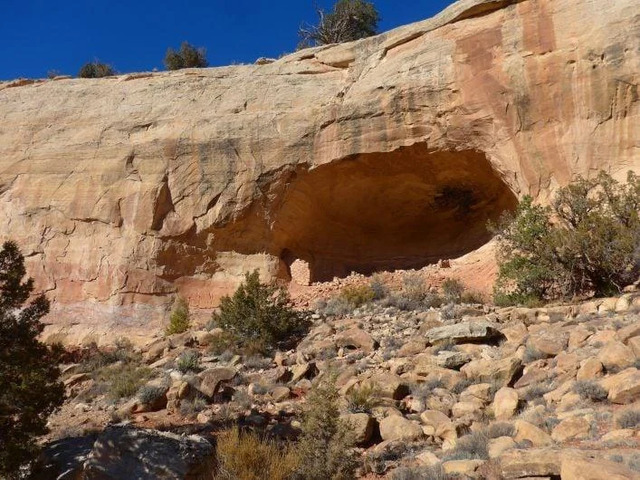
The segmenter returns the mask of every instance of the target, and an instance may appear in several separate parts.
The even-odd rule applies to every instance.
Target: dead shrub
[[[216,448],[218,466],[214,479],[219,480],[288,480],[293,479],[300,463],[300,459],[296,451],[289,445],[278,445],[274,442],[265,440],[250,432],[240,432],[237,428],[223,432],[217,437]]]

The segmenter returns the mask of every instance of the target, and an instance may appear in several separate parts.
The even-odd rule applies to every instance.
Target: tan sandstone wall
[[[287,277],[285,255],[310,261],[318,279],[354,268],[407,266],[464,253],[486,242],[481,224],[513,205],[516,197],[530,192],[543,202],[555,188],[577,175],[604,169],[621,178],[628,169],[640,170],[640,16],[637,0],[462,0],[435,17],[359,42],[300,51],[270,64],[129,75],[97,80],[76,79],[0,83],[0,240],[15,239],[28,257],[30,272],[56,305],[50,320],[70,332],[102,334],[111,329],[157,329],[176,290],[184,293],[194,307],[213,308],[220,295],[231,290],[246,269],[259,268],[264,277]],[[447,203],[446,195],[455,184],[465,186],[458,204]],[[368,251],[367,238],[381,239]]]

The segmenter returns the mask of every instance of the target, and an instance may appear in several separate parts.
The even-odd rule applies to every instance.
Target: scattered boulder
[[[512,438],[507,436],[503,436],[490,440],[488,447],[489,458],[499,458],[503,453],[516,447],[516,442]]]
[[[634,364],[636,357],[631,348],[618,341],[608,343],[604,348],[602,348],[597,357],[607,370],[612,371],[619,371],[629,367]]]
[[[529,449],[527,450],[512,450],[505,453],[500,457],[499,461],[503,477],[507,480],[516,479],[522,479],[528,477],[559,477],[561,469],[561,458],[557,451],[549,449]]]
[[[68,480],[83,479],[84,464],[92,450],[98,434],[91,434],[84,436],[73,436],[55,441],[43,446],[42,453],[33,467],[29,480]]]
[[[458,402],[454,404],[451,410],[453,417],[458,419],[463,418],[478,418],[482,413],[484,406],[484,404],[480,402],[472,402]]]
[[[303,363],[294,365],[291,369],[292,376],[290,382],[295,383],[303,379],[311,379],[315,377],[319,372],[315,362],[311,362],[307,363]]]
[[[488,383],[478,383],[480,384],[475,384],[468,387],[460,394],[460,401],[480,401],[486,404],[490,403],[492,399],[492,385]]]
[[[528,344],[537,351],[549,357],[555,356],[566,350],[568,343],[568,336],[563,333],[553,330],[549,331],[543,331],[531,336],[529,340]]]
[[[479,321],[475,322],[464,322],[453,325],[432,328],[424,334],[429,343],[434,344],[445,341],[450,341],[456,343],[490,342],[504,337],[495,324],[485,321]]]
[[[392,415],[383,419],[380,423],[380,434],[382,439],[386,441],[396,440],[411,441],[421,438],[423,435],[423,431],[420,425],[401,416],[397,415]]]
[[[604,367],[601,361],[594,357],[592,357],[583,362],[577,373],[576,377],[577,381],[592,380],[602,375],[604,370]]]
[[[616,442],[624,440],[633,438],[637,433],[633,429],[621,429],[615,430],[609,432],[602,436],[601,442]]]
[[[232,380],[236,375],[236,369],[225,367],[214,368],[208,369],[198,375],[200,379],[200,384],[198,388],[199,391],[210,399],[213,399],[223,384]]]
[[[573,416],[564,420],[553,429],[551,436],[554,441],[559,442],[565,442],[571,440],[576,440],[588,438],[590,433],[591,425],[589,421],[582,416]]]
[[[627,344],[631,349],[637,358],[640,359],[640,336],[636,336],[629,339],[628,338]]]
[[[458,371],[440,367],[432,363],[432,356],[420,355],[415,360],[414,368],[412,373],[422,378],[420,380],[425,382],[436,381],[442,382],[447,388],[451,389],[459,382],[465,378],[464,374]]]
[[[640,397],[640,372],[635,368],[630,368],[612,376],[601,380],[601,385],[609,391],[608,400],[617,404],[628,404],[637,401]]]
[[[515,414],[518,408],[519,400],[518,392],[515,389],[507,387],[502,387],[495,395],[493,405],[493,411],[496,419],[501,420],[506,420],[512,418]]]
[[[361,445],[369,443],[374,433],[376,425],[376,421],[371,416],[366,413],[355,413],[353,414],[347,414],[342,416],[342,418],[351,428],[355,437],[355,442],[357,445]]]
[[[505,327],[501,328],[501,333],[506,337],[507,341],[517,345],[521,345],[528,336],[528,331],[526,326],[521,322],[517,321],[512,323]]]
[[[562,454],[561,476],[562,480],[632,480],[640,478],[640,474],[631,470],[622,464],[609,461],[603,458],[600,453],[590,455],[582,452],[573,451]]]
[[[139,413],[154,412],[162,410],[167,407],[168,399],[167,394],[171,386],[163,380],[154,380],[149,382],[139,390],[136,399],[136,404],[133,408],[132,413]]]
[[[582,326],[578,326],[573,328],[569,334],[569,338],[568,347],[573,350],[582,346],[591,335],[591,332]]]
[[[462,475],[469,476],[473,474],[479,467],[486,462],[483,460],[474,459],[470,460],[457,460],[447,461],[442,464],[445,473],[452,475]]]
[[[276,386],[271,390],[270,394],[273,401],[277,403],[282,402],[288,399],[291,395],[291,391],[288,387],[284,386]]]
[[[432,466],[436,465],[440,463],[440,459],[433,453],[429,451],[424,451],[416,456],[416,460],[422,465],[428,466]]]
[[[379,347],[378,342],[368,333],[361,329],[356,327],[339,333],[335,337],[335,343],[339,348],[347,347],[356,348],[361,350],[366,353],[371,353]]]
[[[390,373],[382,373],[378,374],[375,374],[365,381],[365,383],[371,384],[380,397],[396,400],[401,400],[409,394],[410,390],[409,386],[405,380],[398,376]]]
[[[534,363],[527,366],[523,375],[518,380],[514,385],[514,388],[518,389],[542,382],[548,378],[549,372],[540,365]]]
[[[534,447],[542,447],[547,446],[553,443],[551,436],[537,426],[523,420],[517,420],[515,423],[516,434],[514,440],[517,442],[529,441]]]
[[[166,339],[160,339],[153,342],[147,347],[145,352],[142,357],[147,364],[151,364],[162,358],[166,351],[170,349],[170,342]]]
[[[502,386],[508,386],[513,382],[516,376],[522,370],[522,364],[519,358],[513,357],[508,357],[500,360],[480,359],[472,361],[461,368],[461,372],[465,374],[467,378],[479,381],[485,383],[490,383],[494,382]]]
[[[457,436],[456,430],[454,425],[450,418],[440,411],[434,410],[426,410],[419,416],[424,426],[431,431],[428,434],[444,440],[455,440]]]
[[[70,388],[82,382],[89,380],[91,377],[86,373],[77,373],[64,380],[64,384],[65,388]]]
[[[470,361],[471,361],[471,356],[463,352],[440,351],[434,358],[435,364],[442,368],[451,369],[458,369]]]
[[[636,322],[632,324],[622,328],[617,331],[616,336],[619,341],[626,344],[628,340],[633,337],[640,336],[640,322]]]

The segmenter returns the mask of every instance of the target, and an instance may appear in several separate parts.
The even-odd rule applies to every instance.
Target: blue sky
[[[252,62],[260,56],[275,57],[294,50],[297,44],[297,29],[302,21],[312,22],[316,19],[313,0],[102,0],[0,0],[0,79],[44,77],[50,69],[74,76],[83,63],[96,59],[112,64],[120,72],[143,71],[155,68],[164,69],[162,61],[168,46],[178,47],[183,40],[207,48],[209,63],[213,66]],[[380,26],[382,31],[433,16],[454,1],[450,0],[376,0],[375,4],[384,19]],[[318,5],[327,9],[333,5],[334,0],[317,0]]]

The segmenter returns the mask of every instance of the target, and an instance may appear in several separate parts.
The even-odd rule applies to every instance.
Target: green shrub
[[[250,432],[240,432],[237,428],[225,431],[218,435],[216,441],[216,448],[218,468],[214,480],[261,480],[292,480],[300,462],[298,455],[295,449],[288,445],[281,446],[272,441],[265,440]]]
[[[101,350],[95,343],[90,344],[79,365],[78,372],[87,373],[91,373],[118,362],[128,363],[141,361],[141,355],[135,351],[132,342],[123,336],[116,339],[114,348],[107,347]]]
[[[372,383],[365,383],[357,387],[352,388],[346,395],[347,406],[347,410],[352,413],[371,413],[372,409],[380,404],[380,398],[378,389]]]
[[[167,336],[170,335],[184,333],[190,328],[190,315],[188,302],[182,297],[178,296],[175,301],[170,316],[169,324],[167,327],[165,332]]]
[[[578,381],[574,386],[574,392],[580,395],[581,398],[595,402],[605,401],[608,397],[608,391],[594,381]]]
[[[344,298],[338,295],[327,300],[322,299],[317,302],[316,306],[316,310],[320,313],[326,316],[341,316],[349,314],[353,311],[353,305],[348,301]]]
[[[187,42],[183,42],[178,52],[170,48],[167,51],[164,60],[165,65],[167,69],[172,71],[187,68],[205,68],[208,66],[208,62],[206,58],[206,49],[202,48],[203,47],[197,48]]]
[[[463,378],[465,379],[460,380],[455,384],[451,390],[453,394],[454,393],[458,395],[465,391],[469,386],[474,385],[474,384],[473,380],[467,378]]]
[[[235,339],[231,334],[224,332],[216,335],[211,339],[208,350],[211,354],[221,356],[230,356],[230,359],[234,355],[233,351],[235,348]],[[209,327],[213,326],[210,322]]]
[[[548,355],[542,352],[535,347],[531,344],[527,344],[523,356],[523,362],[526,364],[539,360],[543,359],[548,358]]]
[[[620,413],[617,418],[617,423],[620,428],[625,429],[634,429],[640,427],[640,410],[631,410]]]
[[[485,304],[486,300],[484,295],[476,291],[466,291],[462,293],[459,303],[464,304]]]
[[[198,372],[200,369],[200,353],[195,350],[186,350],[178,357],[176,363],[176,367],[181,373],[185,374],[189,372]]]
[[[488,438],[493,439],[506,436],[508,437],[512,437],[516,434],[515,427],[512,423],[504,422],[494,422],[489,425],[486,430],[486,434]]]
[[[383,277],[379,274],[374,274],[370,280],[370,287],[374,295],[373,300],[381,300],[389,296],[389,289],[384,281]]]
[[[139,388],[136,395],[140,402],[146,405],[153,405],[161,398],[166,395],[167,388],[160,386],[148,385],[144,385]]]
[[[196,394],[191,398],[185,399],[180,401],[179,410],[181,416],[186,417],[194,417],[200,412],[208,408],[209,404],[206,398],[200,394]]]
[[[126,364],[122,366],[117,365],[106,367],[96,373],[95,377],[98,382],[104,385],[110,398],[113,400],[127,399],[133,397],[146,382],[149,378],[151,373],[150,369],[133,364]]]
[[[352,448],[355,439],[349,425],[341,420],[338,404],[339,394],[334,382],[329,379],[313,387],[308,396],[302,423],[302,433],[297,448],[300,459],[298,474],[306,480],[351,480],[355,477],[355,473],[358,463]]]
[[[116,74],[116,73],[112,66],[98,61],[90,62],[83,65],[80,69],[78,73],[78,77],[83,78],[100,78],[112,76]]]
[[[465,291],[465,287],[458,279],[448,278],[443,282],[442,287],[442,292],[445,300],[449,302],[456,303],[460,303],[462,296]]]
[[[351,309],[357,308],[374,300],[375,296],[375,293],[370,285],[351,285],[343,288],[340,293],[339,297],[348,303],[353,308]]]
[[[640,177],[629,171],[626,184],[621,185],[607,174],[602,172],[594,179],[588,180],[579,177],[575,182],[559,190],[550,207],[535,206],[531,197],[525,197],[520,203],[514,215],[505,214],[497,227],[489,226],[497,235],[499,242],[498,256],[499,272],[495,290],[497,304],[515,304],[592,294],[599,296],[620,292],[622,288],[636,279],[640,271],[637,252],[640,241]]]
[[[430,294],[424,278],[420,273],[409,273],[402,276],[402,283],[403,281],[402,290],[402,295],[407,298],[420,302]]]
[[[220,311],[213,314],[210,327],[220,327],[238,347],[249,354],[270,354],[276,349],[289,347],[304,334],[308,326],[307,320],[301,313],[294,310],[286,290],[273,285],[264,284],[260,282],[258,271],[247,273],[243,282],[231,297],[226,296],[221,299]]]
[[[404,311],[417,311],[432,308],[438,308],[442,306],[444,299],[437,294],[430,292],[423,276],[419,273],[408,273],[403,276],[403,285],[401,291],[389,295],[381,304],[384,306],[391,306]]]
[[[47,419],[64,401],[64,385],[59,381],[60,373],[58,366],[61,353],[58,348],[51,348],[38,340],[45,327],[41,320],[49,311],[49,303],[44,296],[37,296],[27,303],[33,292],[33,279],[22,280],[26,273],[23,256],[14,242],[5,242],[0,251],[0,478],[17,478],[21,468],[37,457],[37,437],[47,433]]]
[[[489,437],[483,432],[474,432],[458,439],[456,446],[451,452],[446,455],[446,460],[462,460],[475,459],[486,460],[489,458],[488,449]]]

